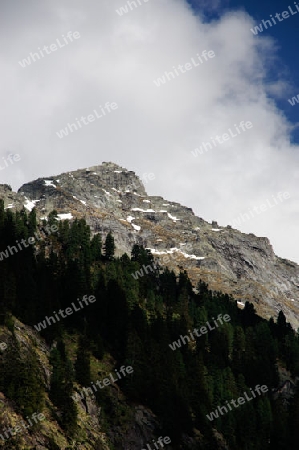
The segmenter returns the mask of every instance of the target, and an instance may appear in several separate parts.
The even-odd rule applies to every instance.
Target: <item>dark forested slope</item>
[[[296,382],[299,372],[299,342],[297,334],[286,321],[282,311],[275,320],[265,320],[256,315],[253,305],[247,302],[241,311],[232,297],[211,290],[201,281],[194,288],[184,270],[177,276],[172,272],[155,264],[152,254],[141,246],[135,245],[131,254],[116,258],[114,240],[112,234],[105,235],[103,245],[100,234],[92,236],[84,220],[58,221],[54,210],[43,224],[37,224],[34,208],[28,215],[25,210],[13,214],[0,202],[0,317],[2,330],[8,330],[7,347],[1,353],[0,390],[18,414],[27,420],[36,412],[45,412],[48,423],[56,422],[68,441],[68,447],[57,443],[55,434],[49,425],[46,446],[34,446],[29,448],[66,448],[123,449],[162,448],[157,442],[158,436],[169,437],[171,443],[164,446],[170,449],[288,450],[298,445],[299,394]],[[130,411],[137,405],[142,405],[156,417],[156,426],[149,441],[143,436],[129,441],[126,434],[115,430],[130,430]],[[86,448],[82,442],[82,419],[79,398],[87,405],[89,396],[95,397],[95,403],[101,410],[99,421],[94,431],[100,440],[90,439]],[[34,345],[24,347],[15,330],[14,319],[32,327],[37,340],[42,338],[50,352],[47,358],[49,364],[48,383],[43,362]],[[0,413],[0,444],[5,448],[25,449],[19,432],[3,435],[6,413],[2,406]],[[116,389],[123,402],[117,404],[111,389]],[[40,423],[32,424],[30,433],[40,432]],[[106,446],[101,442],[104,433]]]

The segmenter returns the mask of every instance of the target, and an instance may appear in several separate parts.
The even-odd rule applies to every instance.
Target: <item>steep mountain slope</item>
[[[79,218],[84,217],[94,233],[100,232],[105,234],[111,229],[120,253],[129,252],[135,242],[151,249],[154,255],[164,264],[175,270],[180,266],[187,270],[194,285],[201,279],[209,283],[210,288],[232,294],[238,299],[242,299],[239,305],[242,309],[244,300],[253,302],[258,313],[267,318],[277,315],[278,311],[282,310],[293,327],[299,328],[299,266],[295,263],[276,256],[267,237],[257,237],[253,234],[245,234],[231,228],[218,226],[215,221],[211,224],[194,215],[192,209],[156,196],[148,196],[142,183],[135,173],[127,170],[113,163],[105,163],[101,165],[40,179],[24,184],[16,194],[6,185],[0,185],[0,198],[4,198],[6,208],[19,209],[24,205],[29,211],[35,206],[38,218],[44,218],[55,208],[61,219]]]
[[[131,448],[140,448],[139,441],[151,441],[157,428],[157,420],[154,414],[147,408],[142,405],[132,405],[115,383],[108,391],[116,411],[126,412],[121,423],[118,417],[114,417],[115,423],[115,429],[105,428],[105,422],[102,409],[95,401],[95,397],[86,395],[83,400],[76,401],[79,427],[75,448],[79,450],[91,450],[96,449],[109,450],[119,436],[131,444]],[[53,411],[57,411],[49,396],[46,392],[43,408],[44,419],[34,431],[22,429],[22,433],[16,436],[14,441],[10,436],[3,435],[3,431],[22,423],[23,417],[17,409],[15,403],[8,398],[1,391],[0,396],[1,409],[0,418],[0,448],[9,449],[33,449],[38,450],[55,449],[70,449],[65,431],[53,417]],[[9,347],[13,336],[20,347],[23,355],[27,350],[36,354],[42,371],[42,383],[47,390],[50,386],[51,380],[50,348],[35,330],[14,318],[10,331],[4,326],[0,326],[1,341]],[[100,364],[94,357],[92,361],[95,367],[107,371],[113,365],[113,360],[109,354]],[[75,337],[69,340],[74,347]],[[4,356],[2,350],[0,356]],[[1,438],[1,432],[4,440]]]

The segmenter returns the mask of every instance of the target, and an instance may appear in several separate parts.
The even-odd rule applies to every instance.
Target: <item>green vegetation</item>
[[[118,382],[128,401],[149,406],[158,417],[162,435],[170,437],[175,449],[179,447],[183,435],[197,436],[198,448],[204,450],[216,450],[220,447],[213,430],[217,429],[232,450],[288,450],[298,444],[299,388],[286,400],[274,392],[278,389],[280,368],[285,368],[293,379],[299,376],[299,339],[280,311],[277,321],[267,321],[257,316],[252,304],[247,303],[242,311],[230,296],[210,291],[207,285],[200,281],[195,292],[185,271],[177,276],[169,269],[152,271],[136,280],[131,276],[144,265],[153,265],[153,255],[138,244],[133,247],[131,257],[125,254],[120,258],[114,257],[115,245],[111,232],[107,236],[102,254],[102,241],[99,235],[92,237],[84,220],[57,222],[55,212],[50,216],[51,224],[57,224],[59,231],[0,262],[0,323],[12,323],[11,314],[31,327],[61,309],[65,309],[73,302],[84,295],[95,295],[96,302],[44,329],[41,334],[49,345],[53,346],[50,359],[52,371],[49,391],[43,381],[41,369],[33,349],[21,354],[17,340],[12,338],[7,350],[0,355],[0,390],[17,405],[18,410],[25,415],[42,409],[44,395],[48,394],[56,409],[53,413],[69,437],[77,436],[77,410],[72,397],[74,382],[84,387],[95,381],[91,362],[96,358],[99,364],[108,355],[112,356],[117,368],[123,364],[133,366],[134,372]],[[38,229],[34,210],[28,214],[24,210],[14,214],[0,202],[0,252],[16,242],[29,237]],[[269,392],[211,422],[205,416],[227,401],[237,398],[257,384],[266,384]],[[218,314],[229,314],[231,321],[174,351],[168,345],[195,328],[199,328]],[[115,412],[108,388],[95,395],[102,409],[106,425],[112,428],[125,412]],[[71,358],[66,343],[69,336],[76,337],[76,358]]]

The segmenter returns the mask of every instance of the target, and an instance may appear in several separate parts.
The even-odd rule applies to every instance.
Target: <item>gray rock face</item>
[[[12,190],[10,186],[6,184],[0,184],[0,199],[4,199],[6,209],[19,209],[23,207],[23,200],[24,200],[21,196],[14,192]]]
[[[39,218],[46,216],[55,208],[62,219],[74,217],[85,218],[94,233],[101,232],[104,237],[109,230],[113,232],[119,255],[125,252],[129,254],[134,243],[141,244],[150,249],[162,265],[166,265],[178,272],[180,267],[187,270],[191,279],[195,285],[200,279],[207,282],[212,290],[219,290],[233,295],[242,309],[246,300],[253,302],[259,314],[267,318],[276,317],[278,312],[282,309],[288,320],[295,328],[299,328],[299,265],[276,256],[268,239],[250,234],[245,234],[229,227],[219,227],[216,222],[209,223],[194,215],[192,209],[156,196],[148,196],[141,181],[134,173],[113,163],[104,163],[100,165],[47,178],[42,178],[23,185],[17,193],[13,193],[7,185],[0,185],[0,198],[4,198],[6,207],[19,209],[24,205],[29,210],[35,206]]]

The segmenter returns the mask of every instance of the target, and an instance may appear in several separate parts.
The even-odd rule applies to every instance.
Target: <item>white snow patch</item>
[[[53,180],[44,180],[45,182],[45,186],[49,187],[50,186],[54,187],[55,188],[57,187],[53,184]]]
[[[9,209],[14,207],[14,205],[12,204],[8,204],[6,208],[4,209]]]
[[[102,188],[102,189],[105,193],[106,195],[111,196],[111,193],[110,193],[106,191]]]
[[[86,205],[86,201],[80,200],[81,203],[85,205]]]
[[[35,206],[36,203],[40,201],[41,200],[35,200],[31,201],[29,200],[25,197],[26,198],[26,202],[27,202],[24,206],[27,210],[32,211],[32,210]]]
[[[190,255],[177,248],[171,248],[170,250],[166,251],[158,251],[154,249],[148,248],[154,255],[159,255],[172,254],[176,252],[181,254],[182,255],[186,258],[194,259],[197,260],[202,260],[206,258],[204,257],[198,257],[195,255]]]
[[[175,222],[179,220],[181,219],[178,219],[174,216],[173,216],[169,213],[168,212],[168,217]]]
[[[133,222],[131,221],[136,219],[132,216],[128,216],[127,218],[127,222],[129,222],[137,232],[138,231],[142,228],[141,227],[132,223]]]
[[[202,260],[206,258],[204,257],[197,257],[197,256],[192,254],[192,255],[187,254],[181,251],[180,253],[185,257],[188,258],[198,260]]]
[[[215,232],[219,231],[223,231],[222,230],[217,228],[217,229],[212,228],[212,231],[217,231]]]
[[[149,200],[143,200],[143,202],[147,203],[151,203],[151,201]]]
[[[167,213],[167,211],[165,210],[160,210],[157,212],[163,213]]]
[[[149,248],[145,248],[149,250],[150,250],[152,254],[159,255],[170,253],[171,253],[173,252],[167,251],[159,251],[155,249]]]
[[[162,204],[162,206],[170,206],[170,204]]]
[[[122,173],[122,171],[115,170],[114,172],[117,173]]]
[[[237,301],[237,304],[241,306],[240,307],[244,308],[245,306],[246,305],[242,302],[240,301]]]
[[[122,201],[120,200],[115,200],[118,202],[122,203]]]
[[[63,213],[61,214],[57,214],[58,220],[61,220],[72,219],[73,217],[71,213]]]
[[[150,209],[144,210],[140,208],[132,208],[131,211],[134,211],[147,212],[145,213],[150,212],[156,212],[152,209]]]

